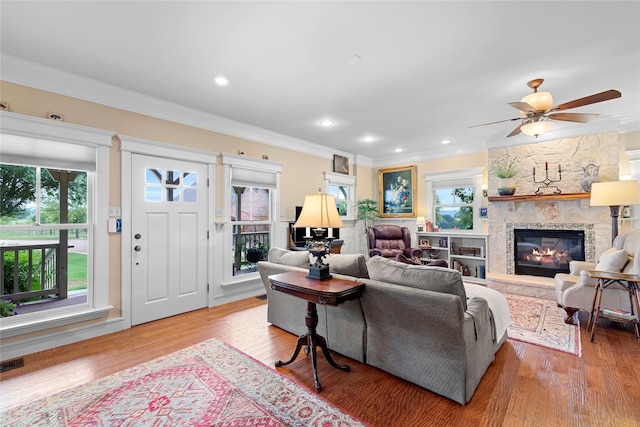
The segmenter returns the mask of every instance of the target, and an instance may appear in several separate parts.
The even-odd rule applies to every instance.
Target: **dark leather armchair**
[[[421,264],[422,250],[418,248],[411,248],[411,234],[408,228],[395,225],[379,225],[368,229],[369,245],[369,256],[372,257],[376,255],[397,260],[399,255],[403,257],[400,261],[406,262],[407,259],[416,264]]]

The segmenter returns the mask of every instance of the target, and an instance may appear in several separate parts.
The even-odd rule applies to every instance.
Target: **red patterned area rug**
[[[240,427],[253,426],[267,427],[284,426],[360,426],[365,425],[334,407],[326,401],[261,363],[220,341],[213,339],[92,382],[16,408],[0,414],[0,425],[5,426],[218,426]]]
[[[565,313],[562,308],[557,307],[557,303],[553,301],[518,295],[504,294],[508,302],[513,323],[508,329],[508,335],[510,339],[521,341],[581,356],[580,328],[577,320],[575,325],[564,324]]]

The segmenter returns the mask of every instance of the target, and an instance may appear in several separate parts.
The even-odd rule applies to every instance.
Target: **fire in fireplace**
[[[569,272],[569,262],[573,260],[585,261],[585,232],[581,230],[552,230],[530,229],[514,229],[514,249],[515,273],[521,275],[531,275],[547,277],[551,277],[560,272]]]

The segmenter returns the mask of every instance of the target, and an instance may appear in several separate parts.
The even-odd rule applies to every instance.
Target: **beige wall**
[[[297,152],[159,119],[123,110],[0,80],[0,98],[9,102],[11,112],[45,118],[48,112],[63,114],[65,122],[111,131],[118,134],[217,152],[236,153],[243,151],[247,157],[261,159],[264,154],[269,160],[282,163],[281,187],[282,191],[280,220],[291,220],[295,217],[295,205],[302,205],[306,194],[314,193],[320,188],[324,188],[323,172],[332,170],[333,159],[325,158]],[[121,235],[111,234],[109,238],[110,303],[115,309],[109,314],[111,318],[119,316],[121,305]],[[120,140],[114,136],[110,153],[110,185],[109,206],[121,206],[121,163]],[[371,174],[371,168],[359,166],[354,172],[360,174],[363,184],[357,193],[367,198],[371,191],[371,184],[368,178]],[[222,209],[221,173],[223,167],[217,167],[215,209]],[[9,342],[27,337],[22,336],[2,341]],[[81,326],[74,324],[55,331]],[[43,335],[41,333],[29,334],[29,337]]]
[[[417,193],[417,197],[416,212],[417,216],[429,217],[428,212],[426,189],[426,174],[431,174],[441,172],[459,170],[473,168],[486,167],[487,163],[487,152],[479,152],[477,153],[469,154],[416,162],[416,173],[417,185],[416,189]],[[371,196],[366,196],[376,200],[380,200],[378,180],[378,169],[383,169],[390,166],[383,167],[372,170],[370,184],[371,182]],[[410,166],[407,164],[402,164],[396,166]],[[357,198],[364,198],[364,195]],[[358,185],[361,185],[359,180]]]
[[[65,122],[112,131],[118,134],[213,151],[236,154],[240,149],[246,156],[260,159],[265,154],[269,159],[283,164],[281,179],[281,220],[292,220],[294,216],[294,207],[303,203],[305,195],[315,192],[324,186],[323,171],[332,171],[332,159],[320,157],[279,148],[264,144],[188,126],[86,101],[7,82],[0,80],[0,99],[10,102],[11,112],[45,118],[48,112],[63,113]],[[487,151],[478,153],[417,162],[417,215],[426,215],[425,174],[467,168],[485,167],[487,163]],[[119,310],[121,306],[121,236],[110,235],[109,240],[111,304]],[[378,200],[378,170],[367,166],[350,164],[351,173],[357,177],[356,200],[367,198]],[[111,169],[109,206],[121,206],[121,179],[120,142],[116,136],[111,149]],[[637,132],[624,138],[627,148],[640,149],[640,141]],[[216,209],[222,209],[222,192],[219,186],[216,190]],[[221,168],[218,167],[216,185],[221,186]]]
[[[119,134],[217,152],[237,153],[242,150],[246,156],[260,159],[264,155],[268,156],[269,160],[283,163],[282,182],[282,215],[285,219],[294,217],[294,206],[303,204],[305,194],[316,192],[318,188],[324,186],[322,171],[332,171],[332,159],[328,159],[287,150],[247,140],[200,129],[139,114],[11,83],[2,81],[0,87],[3,100],[9,100],[12,112],[45,118],[50,111],[63,114],[65,122],[101,129],[113,131]],[[111,153],[111,177],[110,206],[120,206],[120,162],[119,141],[115,140]],[[216,208],[221,207],[221,201],[216,199]],[[217,191],[218,199],[223,192]]]

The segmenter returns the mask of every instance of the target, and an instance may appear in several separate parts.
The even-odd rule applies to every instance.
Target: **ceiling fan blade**
[[[467,127],[469,128],[473,128],[482,126],[489,125],[506,122],[510,121],[521,120],[524,118],[522,117],[518,117],[520,118],[514,118],[503,120],[487,123],[480,124],[471,126]]]
[[[592,121],[598,118],[600,114],[582,113],[554,113],[546,116],[554,120],[574,122],[583,123],[587,123]]]
[[[584,106],[613,99],[621,97],[621,92],[614,90],[609,90],[596,94],[592,95],[582,98],[567,102],[554,107],[549,111],[557,111],[570,109]]]
[[[529,104],[525,102],[510,102],[507,104],[521,111],[530,112],[537,112],[537,111],[534,107]]]
[[[521,133],[521,126],[522,128],[523,124],[521,124],[510,133],[510,134],[506,136],[509,137],[515,136]]]

